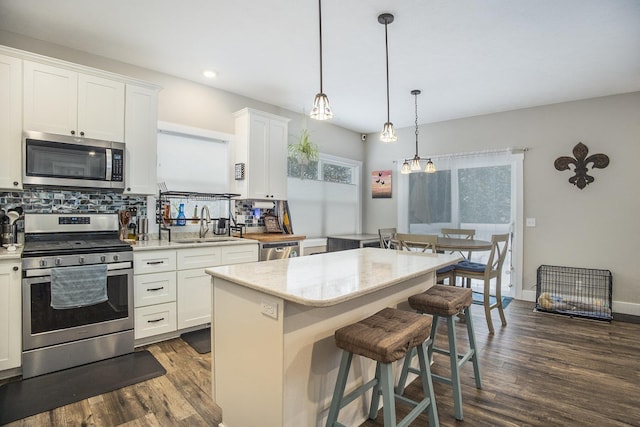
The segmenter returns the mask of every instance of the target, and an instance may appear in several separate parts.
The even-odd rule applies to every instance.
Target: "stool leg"
[[[462,399],[460,380],[460,376],[458,360],[458,354],[455,327],[454,316],[449,316],[447,319],[447,323],[449,346],[449,350],[451,373],[451,382],[453,394],[455,419],[463,420]]]
[[[380,375],[379,379],[383,400],[384,427],[396,427],[396,421],[395,398],[393,387],[394,383],[393,374],[393,363],[380,363]]]
[[[336,424],[341,405],[341,401],[343,396],[352,359],[353,353],[343,350],[343,353],[334,391],[326,424],[326,427],[332,427]]]
[[[474,374],[476,386],[478,389],[482,389],[482,383],[480,370],[479,366],[478,355],[472,318],[470,311],[470,306],[464,309],[464,313],[465,317],[468,336],[471,351],[473,351],[473,354],[471,358],[474,370]]]
[[[433,361],[433,350],[435,346],[436,335],[439,317],[438,315],[432,315],[432,321],[431,338],[431,342],[428,347],[428,354],[429,362],[432,363]]]
[[[428,409],[429,421],[429,426],[439,426],[439,421],[434,392],[433,383],[431,375],[430,365],[426,357],[427,352],[425,343],[423,343],[416,348],[419,361],[424,396],[429,396],[430,402]]]
[[[375,419],[377,416],[379,405],[379,399],[381,391],[380,389],[381,385],[380,384],[381,372],[380,363],[376,361],[376,369],[375,376],[376,382],[373,388],[372,395],[371,403],[369,413],[369,419]]]
[[[405,357],[401,373],[396,390],[396,394],[403,395],[409,371],[411,362],[416,353],[416,349],[414,348],[409,351],[409,352]]]

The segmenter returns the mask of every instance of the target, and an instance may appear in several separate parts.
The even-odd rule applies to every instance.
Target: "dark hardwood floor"
[[[454,420],[450,386],[435,383],[436,397],[441,426],[640,426],[640,324],[615,321],[608,323],[533,312],[533,303],[513,301],[506,310],[508,326],[502,328],[495,318],[496,335],[489,336],[481,307],[474,306],[474,318],[483,379],[483,390],[477,390],[474,383],[472,366],[467,364],[462,368],[464,423]],[[216,426],[220,418],[220,410],[211,399],[210,355],[200,355],[178,338],[147,347],[167,370],[167,375],[15,422],[10,426],[76,426],[85,425],[108,426],[122,425],[131,426]],[[433,372],[448,373],[448,361],[443,355],[434,355]],[[468,348],[464,324],[458,324],[457,329],[461,347]],[[362,427],[382,426],[382,410],[377,419],[365,422]],[[406,388],[409,395],[422,394],[416,382]],[[428,425],[428,418],[422,414],[412,425]],[[446,344],[445,327],[438,332],[439,344]]]

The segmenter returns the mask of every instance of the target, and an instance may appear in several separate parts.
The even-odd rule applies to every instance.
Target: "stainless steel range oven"
[[[23,338],[23,379],[128,353],[134,351],[133,274],[133,253],[130,245],[118,239],[118,219],[116,214],[25,214],[25,241],[22,258]]]

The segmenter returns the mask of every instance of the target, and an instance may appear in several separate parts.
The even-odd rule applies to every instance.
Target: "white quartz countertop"
[[[358,249],[285,259],[215,267],[204,270],[210,275],[293,302],[304,305],[320,307],[333,305],[362,296],[458,262],[463,258],[458,254],[429,254],[405,252],[375,248]]]

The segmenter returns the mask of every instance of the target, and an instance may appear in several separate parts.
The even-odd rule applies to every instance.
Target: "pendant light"
[[[378,16],[378,22],[385,25],[385,37],[386,59],[386,77],[387,111],[387,122],[384,124],[382,132],[380,136],[381,141],[385,143],[392,143],[397,141],[397,137],[393,125],[390,121],[389,89],[389,66],[388,43],[387,28],[388,24],[392,23],[394,19],[393,15],[389,13],[384,13]]]
[[[414,95],[415,101],[415,154],[413,158],[409,161],[405,159],[402,165],[401,170],[401,174],[409,174],[409,173],[421,171],[421,160],[422,160],[418,154],[418,138],[419,130],[418,121],[418,117],[417,96],[422,92],[419,90],[412,90],[410,94]],[[424,172],[429,173],[435,173],[436,171],[435,165],[433,163],[430,158],[428,158]]]
[[[332,118],[333,114],[329,104],[328,96],[323,91],[323,78],[322,39],[322,23],[321,0],[318,1],[319,19],[319,46],[320,68],[320,92],[316,94],[310,116],[312,119],[321,120],[327,120]]]

